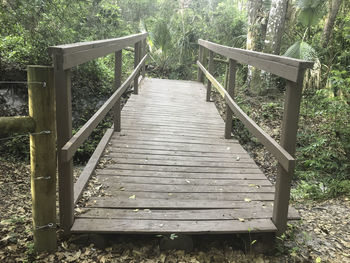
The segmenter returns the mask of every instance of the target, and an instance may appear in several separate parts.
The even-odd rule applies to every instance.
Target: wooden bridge
[[[287,218],[298,218],[297,212],[289,207],[290,186],[295,164],[294,156],[300,103],[304,71],[314,63],[223,46],[199,39],[198,81],[145,79],[146,45],[147,32],[122,38],[58,46],[49,48],[54,60],[54,78],[56,93],[57,138],[59,183],[60,225],[66,232],[89,233],[187,233],[191,234],[264,232],[281,234],[285,231]],[[286,89],[282,135],[279,144],[252,121],[234,102],[234,89],[237,63],[248,64],[286,79]],[[115,53],[115,92],[106,102],[76,134],[72,136],[70,68],[110,53]],[[231,135],[233,114],[242,121],[251,133],[259,139],[278,160],[277,184],[273,186],[238,142]],[[110,110],[114,112],[114,126],[108,129],[78,180],[74,184],[72,159],[76,151]],[[104,190],[103,197],[92,196],[81,213],[74,215],[74,208],[92,174],[96,174]],[[214,52],[229,59],[229,79],[226,91],[213,76],[214,62]],[[134,72],[121,84],[122,49],[134,46],[135,54]],[[223,95],[226,102],[226,117],[223,121],[209,97],[213,86]],[[135,92],[121,111],[120,97],[132,83]],[[101,157],[104,161],[103,168],[94,170]],[[208,86],[203,85],[204,77],[208,78]]]

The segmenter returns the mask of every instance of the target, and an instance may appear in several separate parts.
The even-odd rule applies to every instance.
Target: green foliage
[[[323,9],[325,2],[324,0],[298,0],[297,4],[300,9],[300,12],[298,18],[299,22],[301,22],[304,26],[309,27],[317,25],[324,14],[324,9]]]
[[[308,44],[307,43],[302,41],[299,41],[297,42],[288,48],[284,55],[285,56],[293,58],[300,59],[308,61],[313,61],[318,58],[317,57],[316,51]]]

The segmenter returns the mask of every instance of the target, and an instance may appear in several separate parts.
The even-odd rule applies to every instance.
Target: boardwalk
[[[276,232],[276,227],[271,220],[274,195],[274,188],[236,139],[224,139],[224,123],[213,103],[206,102],[206,89],[202,83],[189,81],[150,79],[144,79],[138,95],[133,95],[122,110],[121,133],[114,133],[102,158],[108,160],[104,167],[94,171],[106,192],[104,197],[91,197],[81,215],[76,216],[71,232],[126,233],[180,233],[196,234],[213,233]],[[297,216],[295,210],[290,209],[290,219]]]

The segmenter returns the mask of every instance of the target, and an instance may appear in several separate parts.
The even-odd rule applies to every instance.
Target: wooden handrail
[[[93,130],[104,117],[111,108],[113,108],[114,122],[114,131],[120,131],[120,113],[121,109],[120,97],[133,80],[138,78],[141,69],[144,70],[147,55],[141,54],[140,49],[145,51],[146,39],[149,33],[142,33],[124,37],[111,39],[79,43],[49,47],[49,53],[53,56],[54,73],[56,96],[56,111],[58,162],[60,225],[67,235],[74,221],[74,204],[92,173],[91,165],[85,169],[82,178],[78,179],[79,187],[74,187],[73,176],[73,165],[72,158],[78,147],[86,140]],[[107,55],[115,52],[114,87],[116,91],[106,102],[74,136],[72,136],[71,76],[71,68],[94,59]],[[134,71],[120,87],[121,80],[122,62],[122,49],[133,45],[138,47],[134,57],[135,63]],[[97,163],[97,154],[91,158]],[[99,145],[100,153],[103,146]],[[76,189],[80,193],[73,193]],[[104,142],[109,142],[105,138]]]
[[[148,35],[148,33],[141,33],[124,37],[111,39],[94,41],[88,42],[83,42],[71,44],[63,45],[49,47],[49,53],[54,56],[56,56],[55,63],[54,67],[60,70],[65,70],[84,63],[96,58],[102,57],[109,54],[130,46],[145,39]]]
[[[226,105],[225,136],[226,139],[231,137],[232,125],[232,112],[239,118],[252,134],[256,136],[260,141],[278,160],[276,186],[272,219],[278,230],[276,235],[281,235],[286,229],[290,195],[291,181],[294,174],[295,162],[294,158],[296,145],[296,140],[304,74],[307,68],[312,68],[313,62],[296,59],[258,52],[234,48],[199,39],[199,60],[197,64],[199,68],[197,77],[198,81],[203,81],[203,73],[213,85],[221,94],[225,99]],[[286,79],[286,86],[284,110],[280,145],[266,133],[243,112],[233,100],[237,62],[250,65]],[[209,56],[209,72],[203,65],[206,61],[205,55],[206,49],[229,58],[229,71],[228,92],[220,84],[211,74],[213,70],[212,60]],[[210,97],[210,85],[208,85],[207,92],[207,102]]]
[[[140,71],[148,56],[147,53],[141,61],[134,70],[125,81],[113,94],[101,107],[81,128],[62,148],[61,152],[61,156],[64,161],[68,161],[72,158],[76,151],[86,140],[89,136],[93,130],[101,121],[129,86],[136,76]]]
[[[223,87],[204,67],[198,60],[197,64],[203,72],[207,78],[223,97],[230,108],[242,122],[251,133],[260,140],[260,141],[276,158],[285,170],[289,172],[294,169],[295,165],[295,159],[269,135],[258,126],[248,115],[244,113],[242,109],[235,103],[233,99],[229,94]]]
[[[204,40],[198,40],[198,44],[216,53],[231,59],[235,60],[240,63],[250,65],[265,71],[269,72],[286,79],[295,82],[300,78],[300,74],[304,72],[301,69],[311,68],[314,63],[312,62],[286,57],[269,54],[247,50],[225,46]]]

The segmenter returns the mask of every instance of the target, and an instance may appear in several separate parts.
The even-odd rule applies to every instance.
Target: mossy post
[[[35,120],[35,130],[30,136],[31,177],[32,210],[33,218],[33,227],[35,251],[39,252],[46,251],[51,252],[57,250],[56,225],[56,146],[55,111],[55,95],[53,73],[53,68],[44,66],[28,66],[28,81],[29,115]]]

